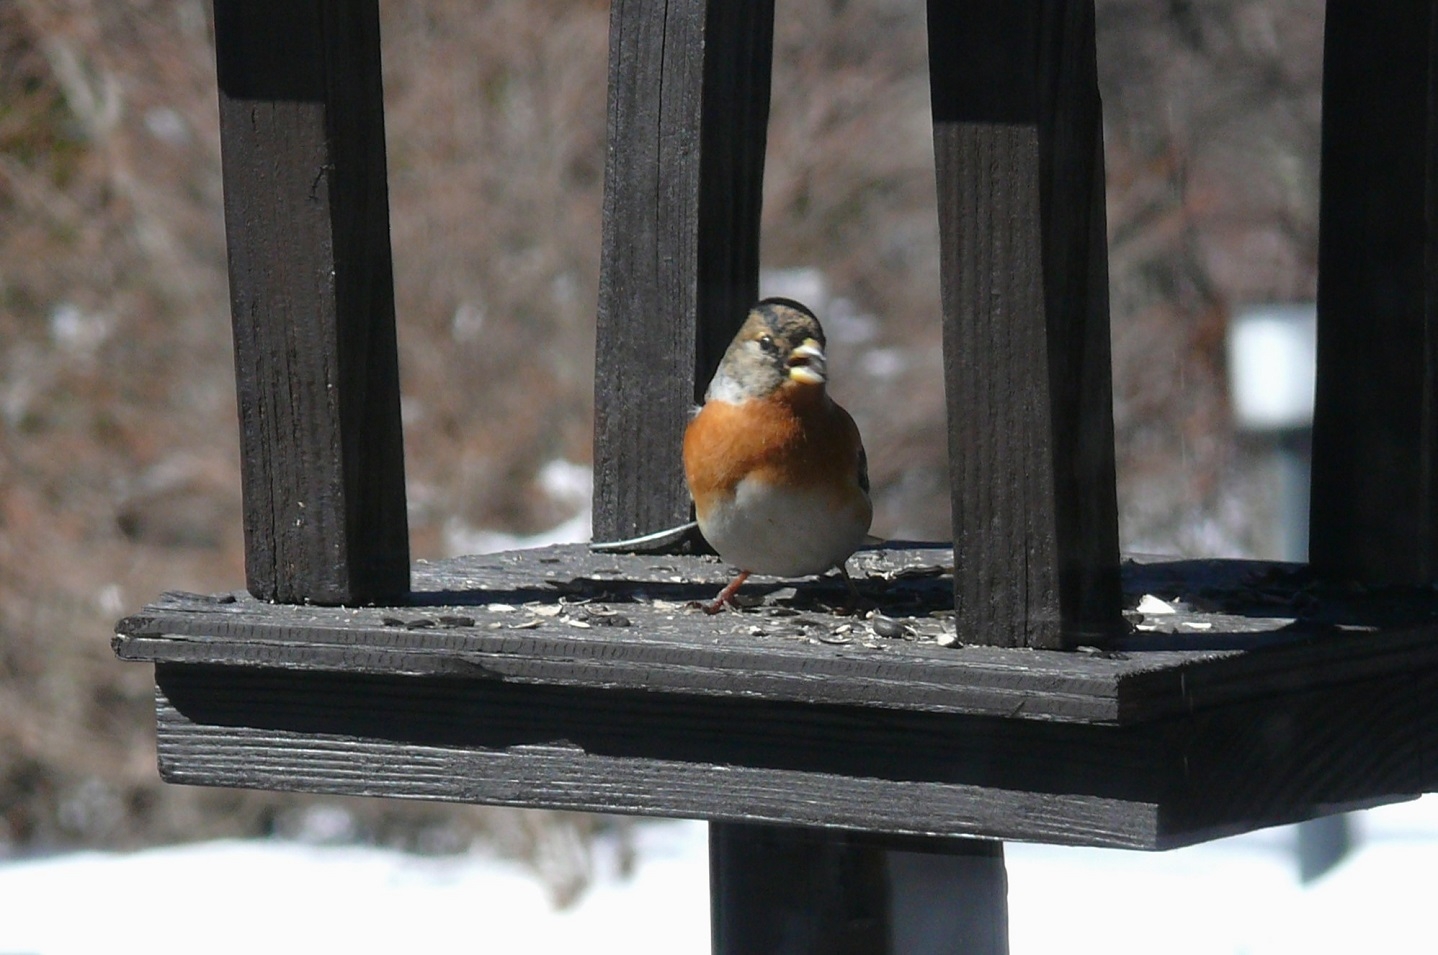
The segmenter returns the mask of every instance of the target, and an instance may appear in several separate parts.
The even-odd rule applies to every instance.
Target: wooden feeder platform
[[[899,835],[958,836],[1159,849],[1348,808],[1413,797],[1438,783],[1438,594],[1325,592],[1297,565],[1232,560],[1126,561],[1123,576],[1126,606],[1172,607],[1173,613],[1126,612],[1133,632],[1100,645],[1053,651],[957,644],[954,637],[951,550],[915,546],[863,551],[850,563],[867,605],[860,614],[835,614],[847,595],[838,580],[781,581],[758,578],[745,589],[757,605],[710,617],[687,605],[712,596],[728,572],[711,557],[602,554],[571,545],[417,564],[412,599],[399,607],[328,608],[265,603],[245,594],[169,594],[119,625],[118,654],[157,665],[160,763],[165,779],[182,783],[437,799],[858,829]]]

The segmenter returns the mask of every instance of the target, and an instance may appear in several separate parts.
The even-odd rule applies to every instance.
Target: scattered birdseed
[[[1171,614],[1176,612],[1175,607],[1169,603],[1151,594],[1145,594],[1139,602],[1136,609],[1140,612],[1146,614]]]
[[[870,625],[877,636],[893,639],[900,638],[911,632],[909,628],[898,621],[886,616],[875,614],[870,621]]]
[[[585,622],[593,626],[618,627],[627,627],[632,625],[632,621],[624,615],[615,613],[599,613],[587,611],[581,619]]]

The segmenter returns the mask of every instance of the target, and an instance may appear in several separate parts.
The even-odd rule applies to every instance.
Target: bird
[[[722,560],[737,569],[737,574],[712,602],[700,605],[708,613],[719,613],[753,572],[786,578],[821,574],[837,568],[854,595],[845,562],[865,540],[873,517],[867,461],[859,430],[850,414],[830,397],[826,338],[816,315],[803,304],[787,298],[765,298],[750,309],[707,387],[704,403],[686,426],[682,451],[685,476],[700,531]]]

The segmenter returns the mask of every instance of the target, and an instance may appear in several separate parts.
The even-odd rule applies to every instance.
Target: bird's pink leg
[[[863,598],[848,572],[846,562],[842,562],[836,565],[849,592],[849,602],[837,612],[844,614],[856,614],[863,604]]]
[[[723,588],[711,603],[700,605],[706,614],[716,614],[722,610],[725,604],[730,602],[735,593],[750,575],[749,571],[741,570],[734,579]]]

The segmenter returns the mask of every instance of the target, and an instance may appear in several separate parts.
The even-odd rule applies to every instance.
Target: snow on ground
[[[1007,846],[1012,954],[1061,952],[1268,955],[1323,955],[1327,953],[1438,953],[1438,916],[1435,912],[1433,867],[1438,863],[1438,795],[1353,815],[1357,849],[1338,866],[1306,887],[1298,881],[1292,828],[1269,830],[1160,854],[1018,845]]]
[[[708,952],[707,848],[702,823],[652,822],[635,827],[640,862],[632,876],[619,876],[613,855],[601,845],[595,885],[573,908],[556,912],[539,882],[525,868],[480,852],[458,857],[420,857],[373,848],[320,846],[278,841],[228,841],[123,854],[79,853],[38,860],[0,862],[0,955],[147,954],[157,949],[207,953],[410,952],[696,954]],[[1342,865],[1306,888],[1297,880],[1290,829],[1267,831],[1160,854],[1010,844],[1007,848],[1012,955],[1056,953],[1258,955],[1438,952],[1433,870],[1438,861],[1438,796],[1355,816],[1359,847]]]
[[[453,857],[422,857],[367,847],[318,846],[276,841],[225,841],[125,854],[85,853],[0,865],[0,953],[7,955],[120,955],[170,950],[201,955],[319,953],[600,953],[706,952],[708,944],[705,827],[696,823],[657,823],[636,828],[635,837],[642,861],[631,879],[618,877],[611,857],[601,852],[597,883],[572,909],[555,911],[543,886],[525,867],[482,853]]]

